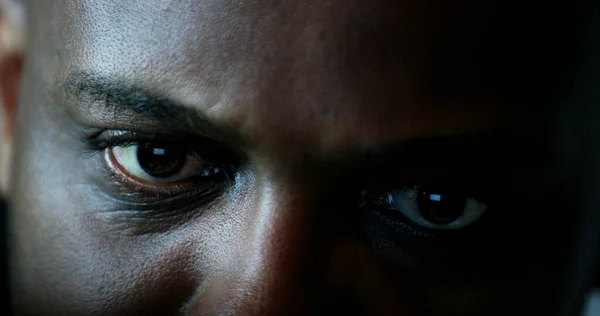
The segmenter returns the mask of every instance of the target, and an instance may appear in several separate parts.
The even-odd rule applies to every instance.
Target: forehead
[[[392,4],[376,1],[252,1],[80,1],[58,1],[51,8],[53,30],[65,45],[55,47],[59,52],[54,77],[58,83],[72,72],[84,71],[135,82],[146,89],[158,89],[184,105],[197,109],[213,122],[232,126],[251,142],[272,144],[299,143],[311,143],[319,148],[337,148],[352,143],[358,147],[422,137],[471,132],[504,124],[500,111],[507,106],[506,101],[481,92],[489,88],[481,77],[473,79],[480,64],[468,57],[457,57],[462,49],[465,54],[474,54],[466,43],[475,34],[463,25],[471,18],[468,14],[452,13],[464,20],[440,22],[440,14],[426,6],[408,1]],[[457,43],[466,44],[463,48],[451,48]],[[444,38],[456,41],[450,44]]]

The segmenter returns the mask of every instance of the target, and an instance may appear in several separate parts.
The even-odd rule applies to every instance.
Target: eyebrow
[[[358,157],[356,161],[347,161],[363,169],[367,166],[367,171],[392,173],[389,168],[401,171],[411,171],[407,173],[426,174],[442,174],[460,176],[469,171],[474,174],[481,173],[489,173],[494,170],[499,171],[518,168],[549,168],[557,163],[557,157],[551,146],[541,141],[527,138],[517,135],[507,135],[505,131],[499,130],[491,130],[489,131],[407,140],[368,150],[360,154],[351,154],[347,157]]]
[[[212,127],[208,119],[197,110],[183,105],[168,97],[163,93],[143,88],[135,83],[124,80],[115,80],[99,74],[84,72],[77,72],[69,74],[59,89],[66,99],[77,103],[89,105],[95,109],[99,105],[104,115],[110,113],[113,118],[124,117],[131,119],[146,119],[159,123],[162,128],[169,130],[187,130],[191,132],[206,134]]]
[[[100,74],[87,72],[76,72],[69,74],[59,88],[66,99],[82,108],[81,104],[88,106],[84,112],[92,112],[92,119],[105,125],[116,124],[136,127],[142,129],[151,124],[159,126],[162,131],[182,132],[214,138],[218,135],[220,140],[227,138],[229,143],[236,140],[236,135],[214,127],[208,119],[197,110],[186,106],[170,98],[159,91],[151,91],[134,82],[106,77]],[[337,153],[342,155],[325,160],[348,166],[361,166],[358,168],[368,170],[379,169],[386,170],[390,166],[406,166],[413,168],[431,169],[435,166],[460,170],[467,169],[467,166],[479,165],[488,161],[496,163],[501,159],[506,165],[519,164],[534,164],[546,161],[553,156],[545,147],[530,143],[520,137],[511,137],[493,132],[476,132],[469,135],[454,135],[410,140],[368,149],[366,151],[342,150]],[[493,154],[496,159],[488,159]]]

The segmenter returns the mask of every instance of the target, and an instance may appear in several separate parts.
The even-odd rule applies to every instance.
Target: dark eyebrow
[[[403,141],[368,150],[361,154],[353,153],[345,156],[359,158],[355,161],[347,160],[345,162],[372,173],[396,174],[391,169],[401,172],[433,175],[437,173],[457,177],[462,177],[469,173],[474,175],[491,173],[506,170],[541,168],[550,169],[558,163],[556,154],[550,145],[539,139],[525,138],[521,135],[511,134],[503,129],[463,134],[433,137]]]
[[[78,72],[68,75],[60,87],[60,91],[66,99],[81,103],[88,104],[93,108],[101,106],[100,110],[109,113],[114,117],[126,117],[132,119],[145,119],[155,121],[166,130],[180,130],[185,129],[191,132],[197,132],[209,129],[210,123],[199,111],[183,105],[171,99],[163,93],[143,88],[132,82],[108,78],[102,75],[86,72]]]

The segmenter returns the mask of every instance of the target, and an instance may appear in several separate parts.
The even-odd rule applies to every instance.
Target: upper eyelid
[[[161,142],[170,143],[186,144],[187,143],[193,144],[192,138],[198,138],[188,135],[181,135],[179,136],[171,134],[137,132],[120,130],[105,130],[85,138],[85,142],[93,148],[100,150],[110,147],[118,146],[131,145],[141,143]]]
[[[451,174],[444,177],[438,175],[410,173],[404,172],[391,177],[387,177],[384,181],[375,183],[365,186],[367,189],[362,191],[367,195],[360,199],[359,209],[364,207],[376,197],[387,192],[407,189],[411,190],[418,189],[423,185],[428,183],[432,183],[443,186],[447,185],[460,188],[457,194],[463,194],[467,197],[485,200],[490,199],[490,194],[488,184],[479,182],[477,179],[456,179],[456,175]]]
[[[217,141],[204,137],[187,133],[184,133],[180,135],[164,133],[150,133],[119,130],[105,130],[85,139],[85,141],[88,152],[95,153],[102,151],[110,147],[123,146],[130,146],[145,143],[152,143],[157,142],[171,144],[179,146],[189,146],[191,150],[208,160],[223,161],[236,165],[239,165],[247,159],[244,155]]]

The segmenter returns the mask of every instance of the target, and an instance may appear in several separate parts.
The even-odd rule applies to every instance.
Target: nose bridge
[[[292,177],[265,177],[257,180],[252,209],[242,223],[244,240],[235,248],[234,253],[224,269],[229,275],[220,275],[204,294],[202,298],[192,304],[190,311],[203,310],[203,314],[254,315],[279,315],[308,314],[307,294],[314,283],[307,278],[307,270],[312,272],[322,270],[311,268],[315,262],[310,245],[315,226],[315,215],[319,208],[316,190],[311,189]]]
[[[259,183],[255,208],[248,226],[248,241],[245,247],[239,253],[243,268],[241,279],[245,283],[240,285],[245,289],[245,295],[252,295],[254,307],[260,308],[260,314],[284,312],[283,307],[289,314],[289,309],[293,307],[300,308],[305,295],[301,289],[308,287],[307,280],[303,278],[306,269],[311,265],[309,261],[312,257],[310,252],[310,239],[315,228],[314,217],[319,207],[315,191],[300,184],[301,182],[286,178],[264,177]]]

